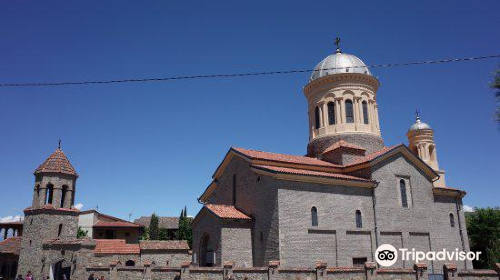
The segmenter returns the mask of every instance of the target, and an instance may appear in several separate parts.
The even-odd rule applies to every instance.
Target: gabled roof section
[[[300,166],[304,169],[311,168],[311,169],[318,168],[328,169],[335,168],[340,168],[341,166],[325,161],[316,158],[304,156],[281,154],[247,149],[231,147],[221,163],[216,170],[212,178],[216,180],[235,155],[247,161],[254,163],[266,165],[277,165],[291,167]]]
[[[322,153],[324,154],[333,151],[340,148],[345,148],[357,150],[361,151],[365,151],[367,150],[361,147],[347,142],[343,140],[339,140],[329,147]]]
[[[435,179],[439,177],[439,174],[428,165],[424,162],[416,155],[404,144],[400,144],[393,146],[389,147],[385,147],[380,150],[370,154],[362,158],[358,159],[347,165],[343,167],[343,172],[350,172],[372,166],[380,162],[397,154],[402,154],[409,160],[419,168],[432,179]]]
[[[277,173],[290,174],[309,176],[316,176],[320,177],[340,179],[352,181],[367,182],[375,183],[374,181],[362,178],[344,174],[337,173],[323,172],[307,170],[291,168],[273,166],[259,165],[252,165],[252,167],[258,169]]]
[[[251,159],[256,159],[261,160],[278,162],[295,164],[316,166],[331,167],[339,167],[337,165],[311,157],[292,155],[280,154],[276,153],[266,152],[256,150],[252,150],[240,148],[235,148],[231,148],[231,149]]]
[[[4,240],[0,242],[0,254],[8,254],[19,255],[21,247],[21,243],[22,237],[18,236],[19,237],[12,237]]]
[[[96,245],[94,252],[96,254],[140,254],[140,249],[139,244],[128,244],[122,239],[95,239]]]
[[[35,171],[34,174],[45,173],[57,173],[70,175],[78,177],[76,171],[64,153],[60,148],[57,148],[55,152],[48,157]]]
[[[251,220],[251,218],[231,205],[211,204],[205,204],[204,207],[217,217],[223,219],[227,219],[246,220]]]

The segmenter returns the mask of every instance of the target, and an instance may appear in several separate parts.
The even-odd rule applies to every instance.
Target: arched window
[[[429,148],[429,152],[430,160],[432,161],[436,161],[436,157],[435,148],[433,145],[430,145]]]
[[[320,114],[319,107],[316,107],[315,110],[315,129],[318,129],[320,126]]]
[[[59,224],[58,235],[58,237],[60,237],[62,232],[63,224]]]
[[[132,260],[128,260],[125,262],[125,266],[135,266],[135,262]]]
[[[454,216],[451,212],[449,215],[450,221],[450,225],[451,227],[455,227],[455,223]]]
[[[61,196],[60,207],[61,208],[63,208],[64,207],[64,203],[67,198],[68,186],[64,185],[62,188]]]
[[[402,207],[407,208],[408,208],[408,204],[407,193],[406,184],[404,180],[405,179],[401,179],[399,183],[400,187],[401,200],[402,206]]]
[[[345,111],[346,117],[346,123],[354,123],[354,117],[353,104],[351,100],[349,99],[348,98],[345,102],[345,107],[346,113]]]
[[[316,207],[312,207],[311,210],[311,225],[314,227],[318,226],[318,218],[317,209]]]
[[[362,228],[362,215],[360,210],[356,210],[356,228]]]
[[[329,102],[327,105],[328,111],[328,119],[329,125],[334,125],[336,123],[335,116],[335,104],[333,102]]]
[[[364,124],[368,124],[369,123],[368,106],[368,105],[366,101],[363,101],[362,104],[363,116]]]
[[[46,204],[52,204],[53,202],[53,186],[52,184],[48,184],[47,186],[46,193]]]

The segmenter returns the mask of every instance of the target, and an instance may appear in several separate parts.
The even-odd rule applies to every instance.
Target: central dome
[[[315,68],[310,78],[310,82],[318,78],[330,75],[345,73],[354,73],[372,75],[362,60],[355,56],[350,54],[343,54],[338,49],[336,53],[328,56],[319,63]]]

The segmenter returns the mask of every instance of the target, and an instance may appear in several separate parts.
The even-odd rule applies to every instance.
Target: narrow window
[[[335,123],[335,104],[333,102],[329,102],[327,105],[328,111],[328,117],[329,125],[334,125]]]
[[[233,199],[232,197],[233,201],[233,205],[236,206],[236,186],[237,188],[236,183],[237,183],[236,180],[236,174],[233,174],[233,183],[232,187],[233,191],[232,190]]]
[[[455,223],[454,216],[451,212],[449,215],[450,221],[450,225],[451,227],[455,227]]]
[[[320,114],[319,107],[316,107],[315,110],[315,129],[318,129],[320,126]]]
[[[63,224],[60,224],[59,226],[58,233],[58,237],[60,237],[62,232]]]
[[[362,228],[362,217],[361,212],[360,210],[356,210],[356,228]]]
[[[317,209],[316,207],[312,207],[311,210],[311,225],[314,227],[318,226],[318,220]]]
[[[40,185],[37,185],[36,188],[36,203],[38,204],[40,203],[39,198],[40,200]]]
[[[132,260],[128,260],[127,262],[126,260],[125,266],[135,266],[135,262]]]
[[[260,231],[260,241],[263,241],[264,237],[263,238],[263,233],[264,232]]]
[[[60,208],[63,208],[64,207],[64,203],[67,198],[68,186],[64,185],[62,188],[61,199],[60,204]]]
[[[353,267],[364,267],[365,263],[367,262],[367,258],[366,257],[363,257],[359,258],[353,258]]]
[[[351,100],[347,99],[345,102],[346,118],[346,123],[354,123],[354,119],[353,104]]]
[[[53,186],[52,184],[48,184],[47,186],[46,193],[46,204],[52,204],[53,200]]]
[[[368,106],[366,101],[364,101],[362,102],[362,106],[363,114],[364,124],[368,124],[369,122],[368,110]]]
[[[407,208],[408,208],[408,206],[407,191],[405,182],[402,178],[399,183],[400,187],[401,199],[402,207]]]

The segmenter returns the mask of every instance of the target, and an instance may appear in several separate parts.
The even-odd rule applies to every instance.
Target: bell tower
[[[79,210],[73,207],[74,203],[76,187],[77,173],[64,153],[61,149],[59,143],[59,147],[34,172],[35,179],[33,193],[32,205],[24,210],[25,218],[23,224],[23,235],[20,254],[18,274],[26,275],[27,271],[31,271],[35,279],[40,279],[48,274],[50,269],[51,264],[46,262],[43,251],[43,242],[56,239],[63,240],[77,239],[77,234]]]
[[[328,56],[315,67],[308,84],[304,86],[303,91],[308,103],[309,129],[309,141],[307,149],[308,156],[321,158],[327,150],[337,143],[348,143],[365,150],[367,154],[380,150],[385,146],[381,137],[376,96],[380,83],[370,72],[368,68],[361,59],[354,55],[343,53],[340,48],[340,37],[334,41],[337,47],[335,53]]]
[[[436,150],[436,145],[434,139],[434,130],[428,124],[421,121],[418,111],[417,110],[415,123],[408,129],[407,136],[410,150],[415,154],[423,161],[438,173],[440,177],[437,181],[433,182],[435,187],[446,187],[445,182],[445,171],[439,169],[439,167]]]

